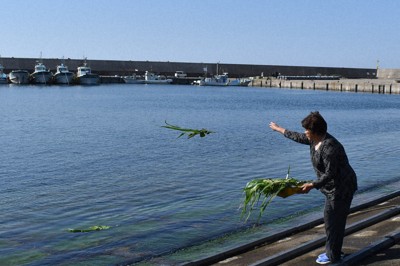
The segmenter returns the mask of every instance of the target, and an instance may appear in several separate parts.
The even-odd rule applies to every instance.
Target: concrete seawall
[[[297,89],[302,89],[321,90],[332,91],[355,92],[390,94],[400,94],[400,85],[399,80],[395,79],[351,79],[329,80],[286,80],[274,78],[257,78],[252,81],[249,86],[262,87],[290,88]]]
[[[364,68],[315,67],[307,66],[258,65],[242,64],[206,63],[174,62],[140,61],[94,60],[88,59],[86,63],[91,67],[93,72],[105,76],[122,76],[131,75],[135,72],[142,74],[146,71],[150,71],[166,75],[171,77],[177,71],[185,71],[189,77],[195,77],[204,76],[205,68],[208,75],[225,72],[229,73],[229,77],[234,78],[258,76],[295,75],[301,76],[324,75],[337,75],[348,78],[375,78],[377,74],[376,69]],[[25,69],[32,73],[34,68],[35,62],[39,60],[38,58],[11,58],[1,57],[0,62],[5,67],[5,73],[18,69]],[[83,65],[84,59],[74,59],[42,58],[41,61],[54,73],[57,65],[62,62],[69,67],[70,71],[76,72],[77,67]]]

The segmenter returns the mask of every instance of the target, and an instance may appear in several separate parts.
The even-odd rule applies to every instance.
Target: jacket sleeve
[[[290,139],[296,142],[303,144],[309,145],[311,144],[309,140],[304,133],[300,133],[288,130],[285,130],[284,135],[285,137]]]

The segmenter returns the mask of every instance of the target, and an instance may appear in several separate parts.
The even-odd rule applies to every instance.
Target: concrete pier
[[[259,78],[253,79],[249,86],[260,87],[288,88],[291,89],[301,89],[318,90],[333,91],[369,93],[384,94],[400,94],[400,79],[348,79],[342,78],[338,80],[287,80],[276,78],[271,78]]]

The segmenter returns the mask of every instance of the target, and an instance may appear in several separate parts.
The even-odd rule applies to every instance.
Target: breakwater
[[[162,74],[168,76],[173,76],[176,71],[183,71],[187,73],[189,77],[197,77],[201,76],[227,72],[231,78],[249,77],[256,76],[269,76],[288,75],[301,76],[324,75],[336,75],[348,78],[376,78],[377,74],[376,69],[364,68],[317,67],[303,66],[260,65],[242,64],[208,63],[172,62],[144,61],[100,60],[92,60],[88,59],[86,63],[91,67],[93,72],[105,76],[126,76],[135,73],[142,75],[146,71],[150,71]],[[4,66],[5,74],[16,69],[24,69],[33,72],[34,66],[38,58],[12,58],[2,57],[0,63]],[[81,66],[86,61],[83,59],[74,59],[68,58],[64,59],[54,58],[43,58],[40,59],[50,70],[54,72],[58,64],[63,63],[68,66],[71,71],[76,71],[77,67]]]
[[[358,92],[385,94],[400,94],[400,84],[398,79],[350,79],[328,80],[288,80],[276,78],[257,78],[253,79],[249,86],[264,87],[272,87],[281,88],[300,89],[323,90],[329,91]]]

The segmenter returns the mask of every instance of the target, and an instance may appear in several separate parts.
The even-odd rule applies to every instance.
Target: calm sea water
[[[396,163],[400,148],[400,97],[395,95],[361,94],[304,90],[245,88],[217,88],[186,86],[121,85],[82,87],[0,86],[0,141],[2,148],[0,155],[0,265],[102,265],[131,264],[150,260],[150,264],[176,264],[205,256],[290,226],[297,222],[320,214],[323,198],[318,191],[273,201],[264,214],[260,225],[256,226],[257,212],[245,224],[241,217],[242,189],[248,181],[260,177],[284,177],[290,164],[291,176],[304,180],[315,179],[309,157],[308,147],[290,141],[269,129],[268,122],[274,121],[289,129],[303,131],[299,122],[311,111],[319,110],[328,122],[329,132],[341,141],[358,176],[360,191],[356,198],[355,203],[400,189],[400,164]],[[177,138],[180,133],[160,127],[165,121],[184,127],[209,129],[217,132],[204,138]],[[111,229],[87,233],[69,233],[68,228],[87,228],[96,225],[108,225]]]

